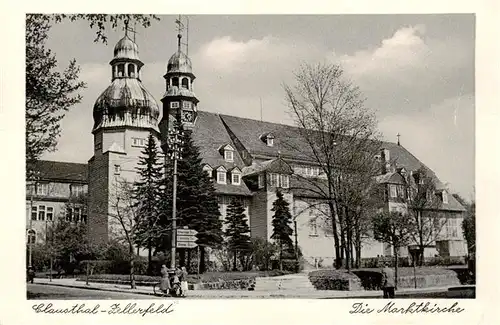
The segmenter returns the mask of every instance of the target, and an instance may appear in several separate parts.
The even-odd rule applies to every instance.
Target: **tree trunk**
[[[190,272],[191,262],[191,249],[188,249],[187,252],[187,263],[186,267],[188,271],[189,272]]]
[[[354,244],[356,252],[356,262],[355,264],[356,268],[360,268],[361,266],[361,237],[359,224],[359,220],[355,220],[355,242]],[[360,217],[358,216],[357,216],[357,219]]]
[[[336,269],[340,268],[339,257],[340,259],[339,239],[337,230],[337,226],[336,219],[337,211],[336,204],[333,203],[335,202],[329,201],[329,206],[331,218],[332,225],[332,229],[334,240],[335,259],[334,266]]]
[[[153,272],[152,267],[152,246],[151,239],[149,239],[148,242],[148,264],[147,273],[148,275],[152,275]]]
[[[352,254],[351,247],[351,230],[349,217],[347,209],[347,207],[343,207],[344,212],[344,216],[346,223],[345,234],[346,232],[345,247],[346,267],[348,272],[352,271],[351,270],[351,256],[352,258],[351,252]]]
[[[200,262],[199,260],[200,266],[200,274],[201,274],[205,273],[206,269],[205,258],[205,248],[206,247],[202,246],[200,248],[200,257],[199,255]]]
[[[282,261],[283,246],[281,240],[280,241],[280,247],[279,262],[280,271],[282,271],[283,270]]]
[[[233,255],[233,271],[237,271],[237,252],[238,251],[234,250]]]
[[[399,263],[398,248],[396,247],[394,247],[395,263],[395,289],[397,289],[398,279],[398,261]]]
[[[129,243],[129,247],[130,271],[130,281],[131,289],[135,289],[136,287],[135,279],[134,260],[135,256],[134,255],[134,248],[132,243]]]

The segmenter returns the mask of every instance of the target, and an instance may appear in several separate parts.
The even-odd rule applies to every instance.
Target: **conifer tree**
[[[147,247],[148,251],[148,274],[152,272],[151,268],[152,250],[155,239],[159,237],[159,230],[157,225],[160,213],[159,208],[159,202],[161,195],[161,189],[160,185],[163,175],[163,166],[160,159],[159,152],[155,138],[150,133],[145,147],[141,153],[137,168],[136,168],[140,178],[135,182],[133,191],[134,207],[137,208],[137,230],[135,234],[136,243],[140,246]]]
[[[247,221],[247,217],[245,214],[245,210],[241,202],[235,199],[233,199],[227,209],[227,217],[224,223],[228,226],[224,233],[227,238],[228,248],[233,254],[233,270],[237,271],[237,259],[238,253],[241,255],[251,250],[250,231]]]
[[[216,248],[222,243],[222,225],[216,193],[212,181],[202,167],[200,154],[192,139],[190,130],[182,130],[182,126],[181,129],[182,148],[177,170],[177,211],[176,215],[177,221],[176,225],[178,229],[186,226],[197,231],[197,243],[200,247],[200,272],[204,272],[206,268],[205,260],[206,258],[206,247]],[[162,200],[161,217],[160,222],[162,226],[170,229],[171,222],[172,202],[172,181],[168,171],[164,181],[164,192]],[[170,248],[170,240],[165,235],[159,245],[164,250]],[[166,170],[171,170],[172,166],[172,160],[168,159]],[[181,250],[181,264],[183,264],[185,257],[184,252]]]
[[[293,248],[293,244],[292,240],[290,236],[294,233],[290,226],[292,217],[289,208],[289,203],[285,200],[283,195],[278,188],[276,192],[277,198],[273,203],[273,208],[270,210],[274,212],[272,219],[273,232],[270,238],[276,240],[279,246],[280,258],[280,268],[282,271],[282,264],[283,252],[285,249],[289,250]]]

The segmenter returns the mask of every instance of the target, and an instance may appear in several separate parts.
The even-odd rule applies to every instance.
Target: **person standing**
[[[385,262],[384,265],[383,269],[381,270],[382,276],[382,282],[383,298],[394,298],[395,296],[395,274],[393,270],[389,267],[389,263]]]
[[[35,273],[33,267],[29,267],[27,273],[28,283],[29,281],[32,285],[34,283]]]
[[[185,266],[184,265],[181,269],[181,271],[179,279],[181,283],[182,296],[186,297],[187,295],[188,289],[188,285],[187,278],[188,274]]]
[[[170,284],[169,274],[166,265],[162,265],[161,270],[161,271],[160,290],[165,293],[169,293],[171,287]]]

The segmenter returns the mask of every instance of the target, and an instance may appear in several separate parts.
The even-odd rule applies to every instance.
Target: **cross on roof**
[[[124,25],[125,25],[123,29],[124,29],[125,33],[125,36],[127,36],[129,31],[130,32],[133,33],[133,40],[135,44],[136,38],[137,31],[136,33],[135,29],[135,22],[133,28],[128,26],[129,22],[128,20],[125,20]]]
[[[397,143],[399,146],[400,144],[400,134],[398,131],[397,136],[397,140],[398,138]]]

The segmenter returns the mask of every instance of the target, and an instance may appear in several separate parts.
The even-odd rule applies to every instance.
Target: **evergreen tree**
[[[284,199],[283,195],[279,189],[277,189],[277,199],[273,203],[273,208],[270,210],[274,212],[272,219],[273,232],[270,238],[277,241],[279,246],[280,260],[280,269],[282,269],[282,263],[283,253],[285,249],[289,250],[293,249],[293,244],[292,240],[290,236],[294,233],[290,226],[292,217],[289,208],[289,203]]]
[[[233,199],[227,209],[227,217],[224,223],[228,226],[224,233],[227,238],[228,248],[233,254],[233,270],[237,271],[237,256],[239,252],[241,255],[251,250],[250,231],[247,221],[247,217],[244,212],[245,210],[241,202],[235,199]]]
[[[159,230],[157,226],[159,215],[159,202],[161,195],[161,189],[160,184],[163,177],[163,166],[159,156],[159,152],[155,138],[150,134],[147,140],[147,144],[141,154],[138,164],[137,169],[139,176],[139,180],[135,182],[133,192],[134,205],[137,209],[137,230],[135,234],[136,245],[148,248],[148,273],[151,274],[151,269],[152,251],[154,240],[159,237]]]
[[[177,175],[177,212],[176,216],[177,220],[177,229],[186,226],[197,231],[197,243],[200,247],[200,272],[204,272],[206,268],[205,262],[206,256],[206,247],[216,248],[222,243],[222,226],[216,193],[212,181],[202,167],[199,149],[195,146],[191,136],[191,131],[187,130],[181,130],[181,158],[178,162]],[[164,191],[162,202],[160,224],[165,228],[171,229],[172,197],[172,181],[171,177],[165,177],[163,182],[164,186]],[[170,238],[164,235],[162,239],[158,244],[158,248],[165,250],[170,249]],[[166,175],[172,175],[173,160],[169,159],[167,163]],[[185,251],[181,249],[181,264],[185,264]],[[188,261],[190,256],[188,249]]]

